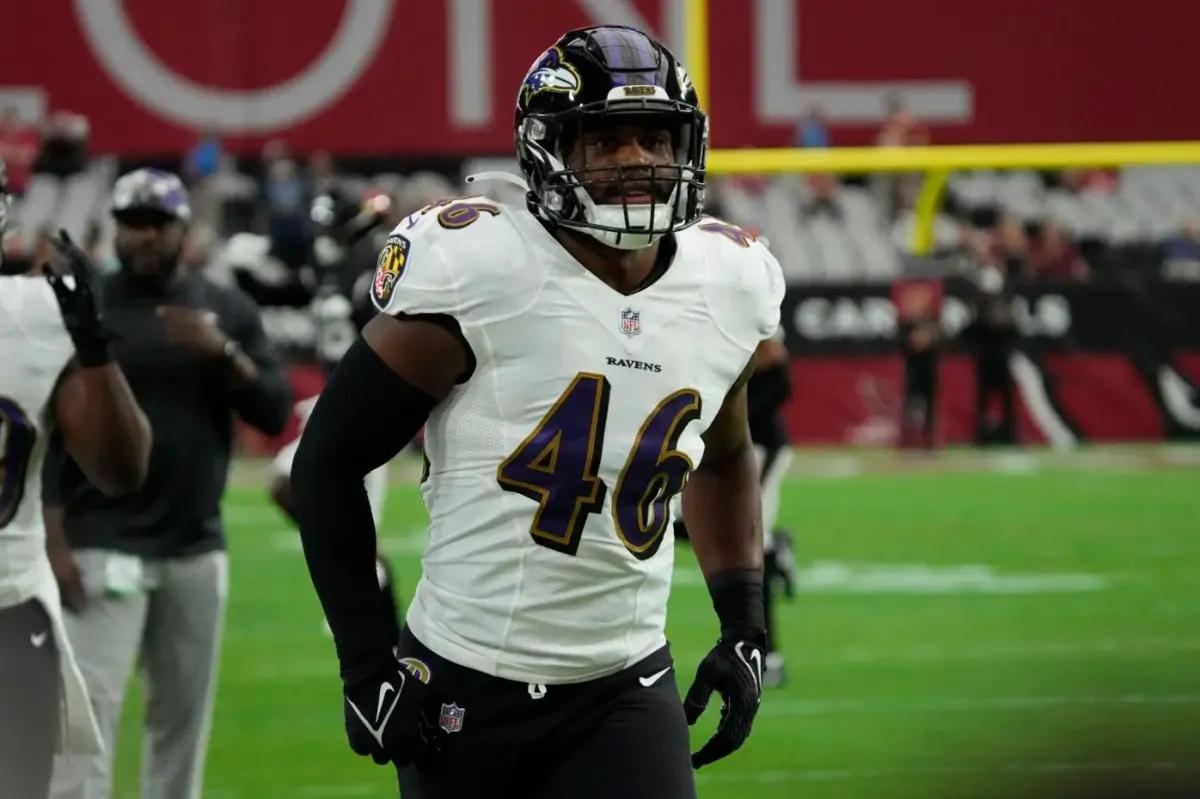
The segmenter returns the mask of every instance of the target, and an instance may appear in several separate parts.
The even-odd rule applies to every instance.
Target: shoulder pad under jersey
[[[762,239],[741,228],[712,217],[706,217],[679,235],[681,250],[704,260],[706,269],[704,284],[705,299],[721,332],[740,346],[752,350],[761,341],[774,335],[780,323],[780,309],[785,287],[781,267]]]
[[[511,317],[529,305],[540,283],[512,216],[519,211],[481,197],[467,197],[433,204],[410,215],[393,230],[379,254],[369,294],[379,311],[391,314],[451,314],[462,326],[476,326]]]

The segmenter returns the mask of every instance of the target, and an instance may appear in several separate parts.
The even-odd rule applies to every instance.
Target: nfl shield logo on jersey
[[[442,704],[439,722],[441,729],[448,733],[455,733],[461,731],[465,714],[465,709],[455,704]]]
[[[640,334],[641,330],[640,323],[640,312],[634,311],[630,306],[621,311],[621,332],[627,336],[632,337]]]

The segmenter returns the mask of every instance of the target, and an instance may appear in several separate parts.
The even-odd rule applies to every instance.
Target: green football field
[[[800,452],[785,487],[781,523],[794,532],[800,568],[798,594],[780,610],[789,682],[765,696],[752,739],[737,755],[697,773],[700,797],[1200,796],[1200,446],[1091,448],[1069,454],[948,452],[929,458],[902,458],[890,453]],[[395,797],[393,774],[351,754],[344,743],[336,666],[295,535],[266,499],[259,467],[241,464],[225,504],[231,549],[231,594],[204,796],[216,798]],[[715,636],[715,621],[691,551],[680,544],[668,627],[683,688]],[[390,493],[384,546],[396,562],[406,599],[417,577],[425,514],[414,486],[397,483]],[[118,758],[118,797],[137,797],[139,699],[136,689],[126,710]],[[692,736],[697,742],[713,728],[714,706]]]

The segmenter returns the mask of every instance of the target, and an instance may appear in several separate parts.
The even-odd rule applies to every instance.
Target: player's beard
[[[619,180],[615,171],[607,174],[602,173],[595,176],[587,188],[594,201],[602,205],[622,205],[628,200],[630,205],[650,205],[652,201],[658,204],[669,202],[677,184],[677,180],[680,170],[676,167],[660,167],[655,170],[653,181],[649,174],[627,176]]]
[[[163,290],[173,279],[180,266],[180,259],[182,252],[182,244],[171,253],[164,253],[155,249],[136,247],[117,247],[116,252],[122,271],[133,281],[149,290],[159,292]]]

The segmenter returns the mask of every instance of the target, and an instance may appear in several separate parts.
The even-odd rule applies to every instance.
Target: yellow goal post
[[[889,172],[926,173],[915,207],[916,223],[912,245],[914,253],[925,254],[932,249],[934,222],[941,205],[950,172],[963,169],[1034,170],[1176,164],[1200,164],[1200,141],[1171,142],[1022,144],[898,147],[715,149],[708,154],[708,175],[803,173],[835,173],[844,174]]]
[[[856,174],[886,172],[927,173],[915,207],[916,221],[912,246],[915,253],[924,255],[932,249],[934,225],[951,171],[969,169],[1036,170],[1156,165],[1200,164],[1200,141],[1165,141],[1157,142],[1012,144],[894,147],[714,149],[708,153],[708,174],[712,176],[746,174],[817,173]],[[684,0],[684,28],[687,65],[702,106],[706,107],[709,87],[707,0]]]

